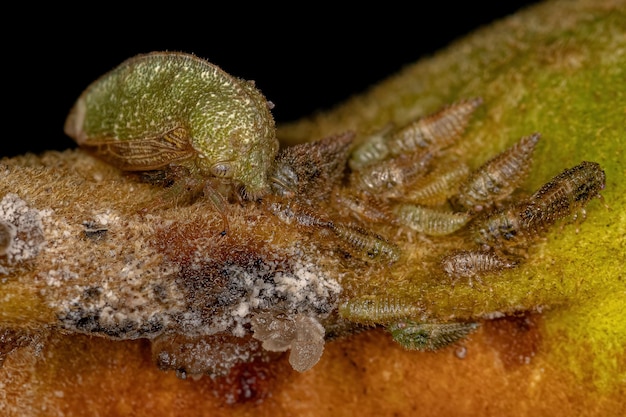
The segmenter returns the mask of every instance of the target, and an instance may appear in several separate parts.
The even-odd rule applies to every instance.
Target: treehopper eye
[[[267,175],[278,149],[274,120],[270,112],[271,105],[253,83],[230,75],[211,63],[190,54],[174,52],[154,52],[130,58],[91,84],[80,96],[67,117],[64,130],[79,146],[105,161],[125,171],[143,171],[168,170],[183,167],[191,177],[207,180],[204,192],[211,194],[209,201],[220,201],[217,191],[210,185],[208,180],[217,177],[226,178],[248,199],[257,199],[269,190]],[[226,208],[216,205],[221,212]]]

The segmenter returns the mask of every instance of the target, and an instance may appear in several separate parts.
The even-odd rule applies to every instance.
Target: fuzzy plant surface
[[[428,313],[437,317],[485,315],[507,306],[511,309],[546,309],[544,326],[553,359],[569,368],[583,379],[591,378],[598,387],[609,389],[625,383],[626,309],[625,299],[626,231],[626,194],[623,182],[626,172],[626,15],[624,2],[552,2],[543,12],[533,9],[474,33],[431,59],[426,59],[330,111],[290,125],[281,126],[280,137],[294,143],[309,137],[323,136],[339,128],[351,128],[367,132],[392,121],[401,125],[419,114],[427,113],[444,104],[462,97],[483,96],[484,108],[464,136],[460,146],[474,168],[490,156],[525,135],[535,132],[542,133],[528,179],[523,186],[530,193],[563,169],[584,161],[597,161],[606,172],[605,207],[596,201],[594,211],[583,224],[557,227],[532,248],[529,258],[518,268],[501,271],[497,280],[491,282],[489,291],[478,292],[466,286],[450,291],[446,283],[433,285],[426,274],[417,274],[415,264],[395,271],[400,283],[391,295],[421,301],[429,306]],[[357,292],[365,296],[389,292],[390,285],[386,275],[358,283]]]
[[[201,196],[188,204],[166,205],[163,183],[172,181],[179,192],[180,178],[129,174],[81,150],[28,155],[0,160],[0,409],[11,415],[37,415],[42,413],[174,415],[183,406],[187,415],[288,415],[295,411],[312,415],[403,415],[419,410],[421,415],[526,415],[532,409],[543,415],[609,415],[624,406],[626,378],[626,184],[626,3],[619,1],[554,1],[543,3],[473,33],[327,112],[278,128],[277,137],[288,147],[276,154],[268,174],[271,189],[258,201],[242,201],[225,193],[222,212]],[[517,146],[528,146],[532,159],[520,150],[507,196],[495,205],[493,213],[537,213],[542,223],[534,229],[516,229],[526,235],[520,252],[483,249],[474,232],[495,218],[476,216],[476,208],[446,211],[462,193],[452,186],[434,212],[401,200],[413,185],[396,184],[414,176],[429,175],[449,166],[478,176],[493,158]],[[439,119],[454,132],[454,142],[425,154],[406,150],[388,137],[401,136],[402,128],[422,119],[422,130],[436,127]],[[377,139],[384,136],[386,156],[369,168],[357,167],[356,152]],[[584,203],[533,210],[561,191],[571,203],[578,195]],[[314,392],[313,400],[302,400],[297,393]],[[508,168],[496,171],[500,179],[509,174]]]

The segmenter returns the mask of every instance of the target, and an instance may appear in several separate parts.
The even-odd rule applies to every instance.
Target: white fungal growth
[[[241,325],[247,323],[251,325],[254,338],[263,342],[262,346],[265,350],[282,352],[290,349],[289,362],[295,370],[302,372],[308,370],[318,362],[323,352],[325,330],[318,320],[326,316],[337,307],[337,299],[341,289],[340,285],[312,263],[295,262],[283,271],[272,271],[263,279],[256,279],[255,283],[247,288],[247,295],[231,311],[234,321]],[[242,315],[249,312],[251,315]]]
[[[20,198],[17,194],[12,193],[8,193],[0,201],[0,274],[8,274],[16,265],[33,259],[39,254],[45,243],[45,239],[43,231],[42,217],[46,214],[40,211],[29,207],[25,201]]]
[[[84,333],[105,335],[113,339],[125,340],[159,335],[170,327],[176,325],[176,321],[185,316],[184,310],[185,306],[183,296],[174,285],[169,282],[173,272],[164,268],[158,271],[142,269],[141,262],[134,260],[113,272],[111,277],[104,276],[98,281],[85,282],[77,275],[68,270],[51,270],[39,276],[48,285],[46,292],[52,287],[70,286],[71,290],[67,299],[59,303],[49,302],[50,306],[59,311],[58,316],[62,326],[66,329]],[[184,317],[190,322],[197,318],[193,317]]]
[[[225,272],[230,276],[229,294],[240,294],[239,298],[227,300],[230,307],[212,317],[208,327],[222,330],[226,328],[231,329],[232,334],[236,336],[243,336],[245,332],[244,328],[250,321],[251,316],[256,312],[263,311],[270,311],[273,317],[283,314],[290,314],[289,319],[293,319],[299,314],[308,314],[324,317],[335,308],[338,296],[341,291],[340,283],[328,276],[314,264],[295,262],[289,265],[274,265],[270,263],[259,269],[250,269],[232,264]]]
[[[171,316],[172,320],[159,330],[163,336],[175,331],[178,336],[187,338],[190,345],[196,340],[238,340],[246,345],[248,339],[253,340],[262,352],[282,352],[290,350],[290,363],[295,370],[302,371],[309,369],[319,360],[323,351],[325,331],[320,322],[337,309],[338,299],[341,289],[339,282],[325,270],[303,255],[301,248],[296,244],[288,249],[288,253],[261,252],[252,257],[240,257],[234,262],[221,262],[212,257],[212,252],[202,249],[196,251],[193,262],[185,270],[177,281],[188,294],[188,303],[185,316]],[[162,367],[168,369],[184,370],[188,373],[216,375],[240,361],[238,357],[222,358],[222,363],[215,362],[214,353],[203,354],[199,349],[193,357],[187,354],[188,349],[173,352],[169,357],[161,357],[159,352],[173,350],[165,337],[163,343],[154,348]],[[209,355],[198,359],[196,355]]]

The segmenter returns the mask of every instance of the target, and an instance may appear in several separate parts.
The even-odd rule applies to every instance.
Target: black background
[[[194,6],[174,2],[158,4],[154,2],[146,9],[103,3],[85,3],[82,9],[66,9],[50,5],[48,10],[22,3],[13,14],[5,16],[3,65],[5,82],[3,95],[4,133],[1,139],[0,157],[47,150],[72,148],[76,145],[63,134],[63,123],[72,104],[88,84],[126,59],[139,53],[162,50],[191,52],[214,63],[236,77],[254,80],[266,97],[275,104],[273,113],[277,123],[295,120],[319,110],[327,109],[395,73],[405,66],[433,53],[469,32],[536,2],[513,0],[494,3],[466,1],[458,5],[449,2],[431,3],[417,2],[400,5],[388,3],[352,6],[305,3],[285,4],[280,6],[223,4],[217,8],[208,1]]]

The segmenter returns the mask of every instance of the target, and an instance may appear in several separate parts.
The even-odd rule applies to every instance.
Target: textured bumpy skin
[[[432,236],[443,236],[454,232],[465,226],[471,218],[467,213],[461,213],[447,212],[439,209],[407,204],[402,204],[395,207],[394,212],[399,223],[415,231]]]
[[[432,152],[437,152],[453,144],[465,129],[472,114],[483,102],[481,96],[471,99],[463,100],[448,106],[433,114],[418,119],[391,134],[388,145],[391,154],[396,155],[414,152],[418,149],[428,148]]]
[[[389,326],[388,330],[392,335],[393,339],[406,349],[411,350],[433,351],[439,349],[456,342],[465,337],[479,326],[477,323],[417,323],[410,321],[401,321]]]
[[[508,251],[527,247],[534,240],[543,234],[558,221],[571,216],[576,219],[580,211],[585,216],[585,205],[594,198],[602,198],[600,192],[605,188],[606,174],[599,164],[594,162],[583,161],[579,165],[566,169],[545,184],[528,199],[479,219],[473,228],[473,232],[476,242],[485,247]]]
[[[515,267],[515,263],[504,258],[493,252],[485,251],[471,251],[461,250],[447,255],[442,259],[441,264],[442,268],[451,279],[453,284],[460,279],[467,278],[470,286],[473,286],[472,278],[482,284],[481,274],[486,273],[491,273]]]
[[[129,171],[146,171],[165,168],[171,164],[181,165],[202,176],[231,178],[235,184],[244,186],[245,196],[254,197],[264,194],[268,189],[267,172],[278,150],[274,121],[270,111],[270,104],[252,82],[233,77],[211,63],[189,54],[168,52],[154,52],[129,59],[90,85],[77,100],[65,123],[65,132],[83,148],[121,169]]]
[[[481,211],[494,205],[498,202],[507,198],[526,177],[530,171],[534,151],[541,134],[536,133],[522,138],[512,146],[488,161],[470,175],[468,179],[461,185],[459,193],[454,202],[465,210]]]
[[[572,215],[576,220],[580,211],[585,216],[585,206],[592,198],[601,197],[600,191],[604,190],[606,182],[606,174],[599,164],[594,162],[584,161],[578,165],[565,170],[544,185],[532,195],[523,214],[525,220],[530,226],[538,229],[551,224],[556,220]]]

